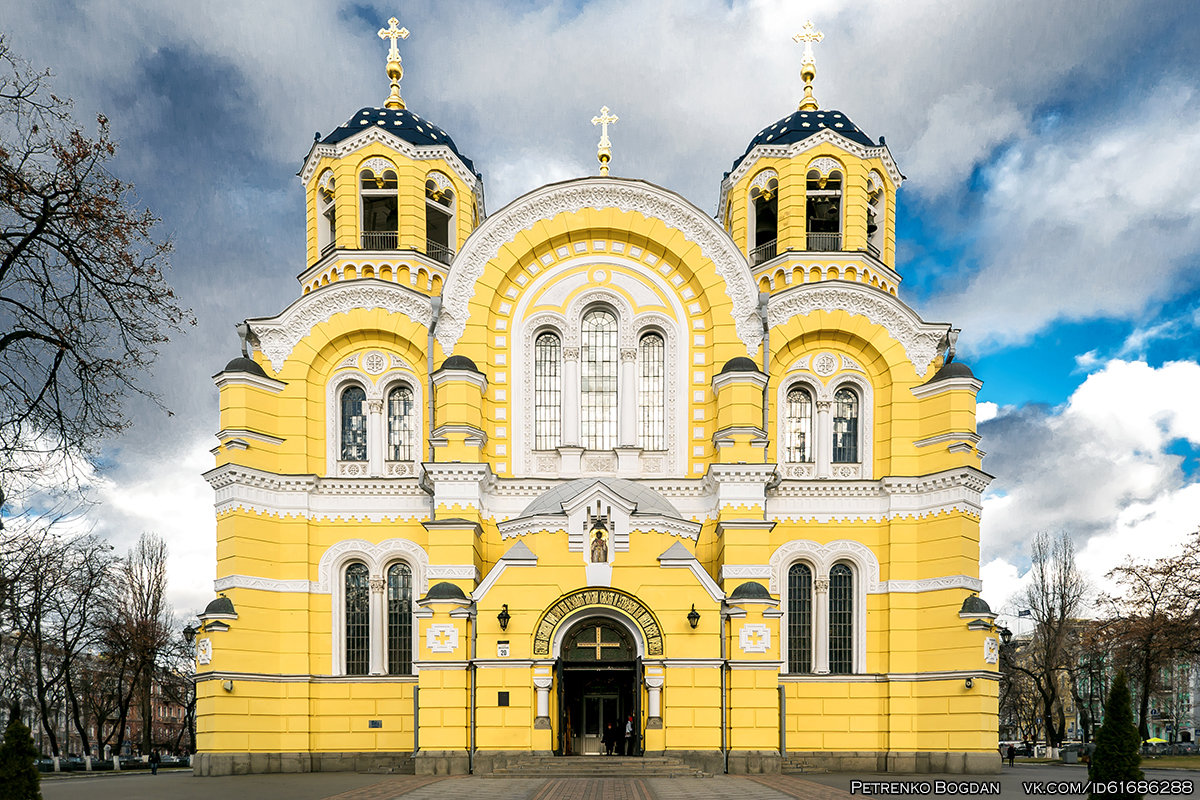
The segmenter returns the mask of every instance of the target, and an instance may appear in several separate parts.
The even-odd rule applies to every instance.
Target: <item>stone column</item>
[[[535,729],[551,729],[551,723],[549,712],[549,694],[553,679],[549,676],[534,676],[533,681],[536,692],[536,710]]]
[[[562,348],[563,360],[562,422],[562,442],[563,446],[580,447],[580,409],[581,389],[580,366],[580,346],[568,346]]]
[[[375,675],[382,675],[386,673],[384,644],[386,640],[386,610],[384,601],[386,584],[382,577],[372,577],[369,581],[370,592],[369,611],[369,629],[371,633],[369,645],[369,654],[370,674]]]
[[[660,729],[662,725],[661,700],[661,691],[665,678],[661,675],[646,675],[644,679],[648,694],[648,712],[647,729]]]
[[[813,671],[818,674],[829,674],[829,581],[827,577],[815,577],[813,582],[814,596],[813,616],[814,634]],[[828,464],[828,455],[825,460]]]
[[[383,416],[383,401],[379,399],[367,400],[368,413],[367,427],[368,474],[375,476],[383,476],[383,471],[386,443],[386,437]]]
[[[624,447],[636,447],[638,443],[637,354],[637,348],[622,348],[620,352],[619,413],[619,446]]]
[[[833,431],[831,411],[832,403],[827,400],[818,400],[816,404],[817,410],[816,436],[813,445],[815,460],[815,474],[817,478],[827,478],[831,477],[832,435]]]

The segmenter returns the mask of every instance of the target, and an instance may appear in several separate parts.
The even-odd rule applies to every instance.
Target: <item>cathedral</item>
[[[665,187],[609,174],[615,113],[600,109],[599,175],[542,186],[488,214],[481,171],[444,130],[407,107],[400,94],[402,29],[394,18],[378,34],[389,43],[390,96],[314,142],[298,172],[306,205],[307,252],[295,298],[239,325],[243,352],[214,377],[221,403],[214,468],[204,475],[216,493],[216,589],[196,638],[198,775],[389,768],[427,774],[495,773],[538,759],[598,756],[611,748],[715,773],[764,773],[803,767],[853,771],[981,773],[997,771],[998,646],[995,616],[978,596],[981,495],[987,485],[976,427],[977,378],[955,355],[956,328],[923,320],[903,301],[895,255],[896,194],[903,178],[886,145],[814,98],[813,26],[802,31],[804,93],[797,110],[760,130],[722,178],[715,218]]]

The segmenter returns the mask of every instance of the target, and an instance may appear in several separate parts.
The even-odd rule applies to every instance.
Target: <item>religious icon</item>
[[[608,559],[608,547],[605,536],[606,532],[605,526],[602,520],[598,520],[592,530],[594,538],[591,543],[591,561],[594,563],[605,563]]]

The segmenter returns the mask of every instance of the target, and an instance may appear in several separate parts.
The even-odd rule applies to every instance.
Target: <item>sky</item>
[[[300,294],[296,277],[304,268],[304,198],[296,173],[314,138],[387,97],[386,46],[375,34],[394,15],[412,34],[401,46],[407,107],[444,128],[483,173],[489,212],[544,183],[594,174],[597,133],[589,121],[606,104],[621,118],[613,129],[613,174],[661,184],[715,214],[721,177],[757,132],[793,111],[802,93],[801,48],[790,39],[810,17],[826,37],[817,47],[816,98],[887,144],[906,178],[898,200],[897,246],[902,298],[927,319],[961,327],[959,355],[985,383],[979,397],[984,470],[996,477],[985,497],[981,536],[982,596],[1010,618],[1016,614],[1034,533],[1067,531],[1084,572],[1103,591],[1105,573],[1119,563],[1170,555],[1200,523],[1200,76],[1193,49],[1200,36],[1200,4],[1186,2],[872,1],[601,0],[570,2],[216,2],[212,0],[0,0],[0,28],[17,54],[54,73],[53,90],[73,99],[78,121],[106,114],[120,147],[112,171],[137,187],[139,201],[162,219],[158,233],[175,241],[171,281],[198,324],[164,348],[148,382],[174,414],[135,402],[129,431],[105,446],[94,484],[96,528],[122,550],[149,529],[170,543],[170,596],[179,613],[197,612],[211,598],[215,556],[212,492],[199,474],[211,466],[218,420],[213,375],[240,350],[233,326],[243,318],[276,314]]]

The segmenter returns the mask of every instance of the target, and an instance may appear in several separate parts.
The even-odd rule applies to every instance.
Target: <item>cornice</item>
[[[276,372],[280,370],[296,345],[311,332],[316,325],[329,320],[336,314],[347,313],[357,309],[381,309],[389,313],[402,314],[418,324],[427,327],[431,324],[432,306],[429,298],[403,286],[372,278],[330,284],[303,295],[276,317],[251,319],[247,320],[259,348],[267,358]]]
[[[924,322],[914,311],[893,295],[868,286],[840,280],[828,280],[816,283],[797,285],[771,296],[768,307],[769,323],[772,328],[782,325],[795,316],[806,316],[817,311],[843,311],[853,316],[861,316],[884,328],[891,337],[902,345],[917,374],[923,376],[939,353],[939,348],[949,328],[948,324]]]
[[[287,386],[286,382],[271,378],[243,372],[223,372],[214,375],[213,380],[218,389],[222,389],[228,386],[246,386],[267,391],[276,394],[280,393]]]
[[[432,379],[435,386],[439,386],[444,383],[459,381],[469,383],[477,387],[481,393],[486,392],[487,380],[483,374],[463,369],[439,369],[434,372]]]
[[[519,233],[530,228],[539,221],[552,219],[561,213],[574,213],[587,208],[632,211],[657,220],[678,231],[689,241],[699,246],[702,256],[712,261],[733,304],[732,313],[738,335],[750,354],[761,344],[762,331],[757,309],[757,289],[746,261],[725,231],[711,218],[674,193],[641,181],[606,178],[586,178],[544,187],[520,198],[489,218],[469,237],[455,260],[443,290],[444,303],[437,327],[437,339],[446,353],[451,353],[465,330],[478,281],[488,263]]]
[[[983,382],[976,378],[965,377],[958,377],[946,378],[933,383],[922,384],[911,388],[911,393],[916,397],[921,399],[951,391],[968,391],[975,395],[981,390]]]
[[[740,371],[736,372],[721,372],[715,375],[712,380],[712,387],[715,394],[729,384],[742,383],[752,384],[761,389],[767,385],[768,379],[766,375],[760,372],[751,372]]]
[[[974,445],[978,444],[981,438],[978,433],[966,431],[953,431],[936,435],[913,441],[912,443],[914,447],[920,448],[943,443],[948,444],[958,442],[964,442]]]

